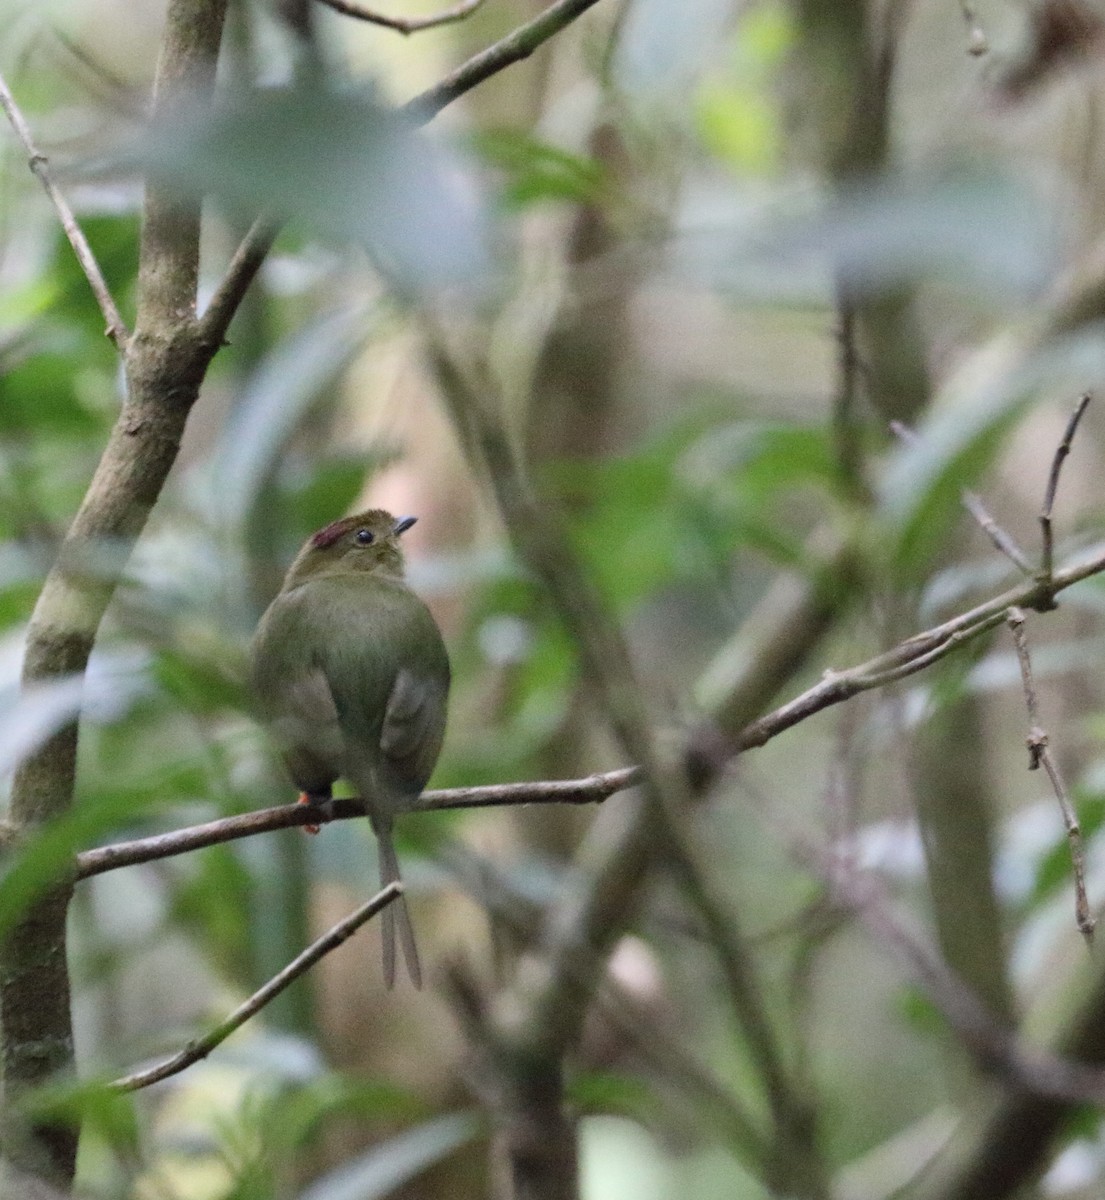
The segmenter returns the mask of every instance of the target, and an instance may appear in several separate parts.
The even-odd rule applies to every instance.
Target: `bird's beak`
[[[406,516],[397,519],[393,527],[393,535],[400,535],[416,523],[418,517],[412,516]]]

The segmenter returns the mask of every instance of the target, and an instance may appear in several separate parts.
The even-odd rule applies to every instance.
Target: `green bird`
[[[434,770],[444,736],[451,667],[442,636],[428,608],[406,583],[399,537],[417,520],[374,509],[329,524],[308,540],[290,567],[280,591],[262,617],[251,644],[251,681],[262,717],[273,734],[303,802],[329,799],[336,778],[350,780],[365,802],[378,843],[382,886],[401,877],[392,838],[393,817],[412,806]],[[382,911],[384,974],[388,987],[394,985],[397,931],[409,976],[416,987],[421,987],[421,969],[404,897]]]

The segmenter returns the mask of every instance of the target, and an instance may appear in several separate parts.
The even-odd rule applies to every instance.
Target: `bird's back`
[[[314,578],[278,596],[261,621],[253,645],[253,683],[265,715],[280,739],[296,783],[307,790],[305,776],[317,781],[324,774],[349,777],[360,789],[381,788],[392,794],[393,806],[418,795],[430,776],[441,748],[450,675],[447,654],[437,626],[423,602],[399,579],[353,572]]]

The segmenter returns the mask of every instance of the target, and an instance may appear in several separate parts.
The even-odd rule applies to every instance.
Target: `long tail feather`
[[[382,929],[384,979],[389,990],[394,986],[396,971],[396,934],[401,945],[408,975],[415,988],[421,988],[422,978],[420,963],[405,896],[401,896],[398,900],[386,907],[381,915]],[[400,880],[400,870],[393,842],[390,823],[374,822],[374,828],[378,843],[381,886]]]

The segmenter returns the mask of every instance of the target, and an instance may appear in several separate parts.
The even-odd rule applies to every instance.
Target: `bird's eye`
[[[356,531],[355,536],[355,540],[358,545],[365,546],[369,545],[375,540],[375,536],[372,531],[366,528],[361,528]]]

